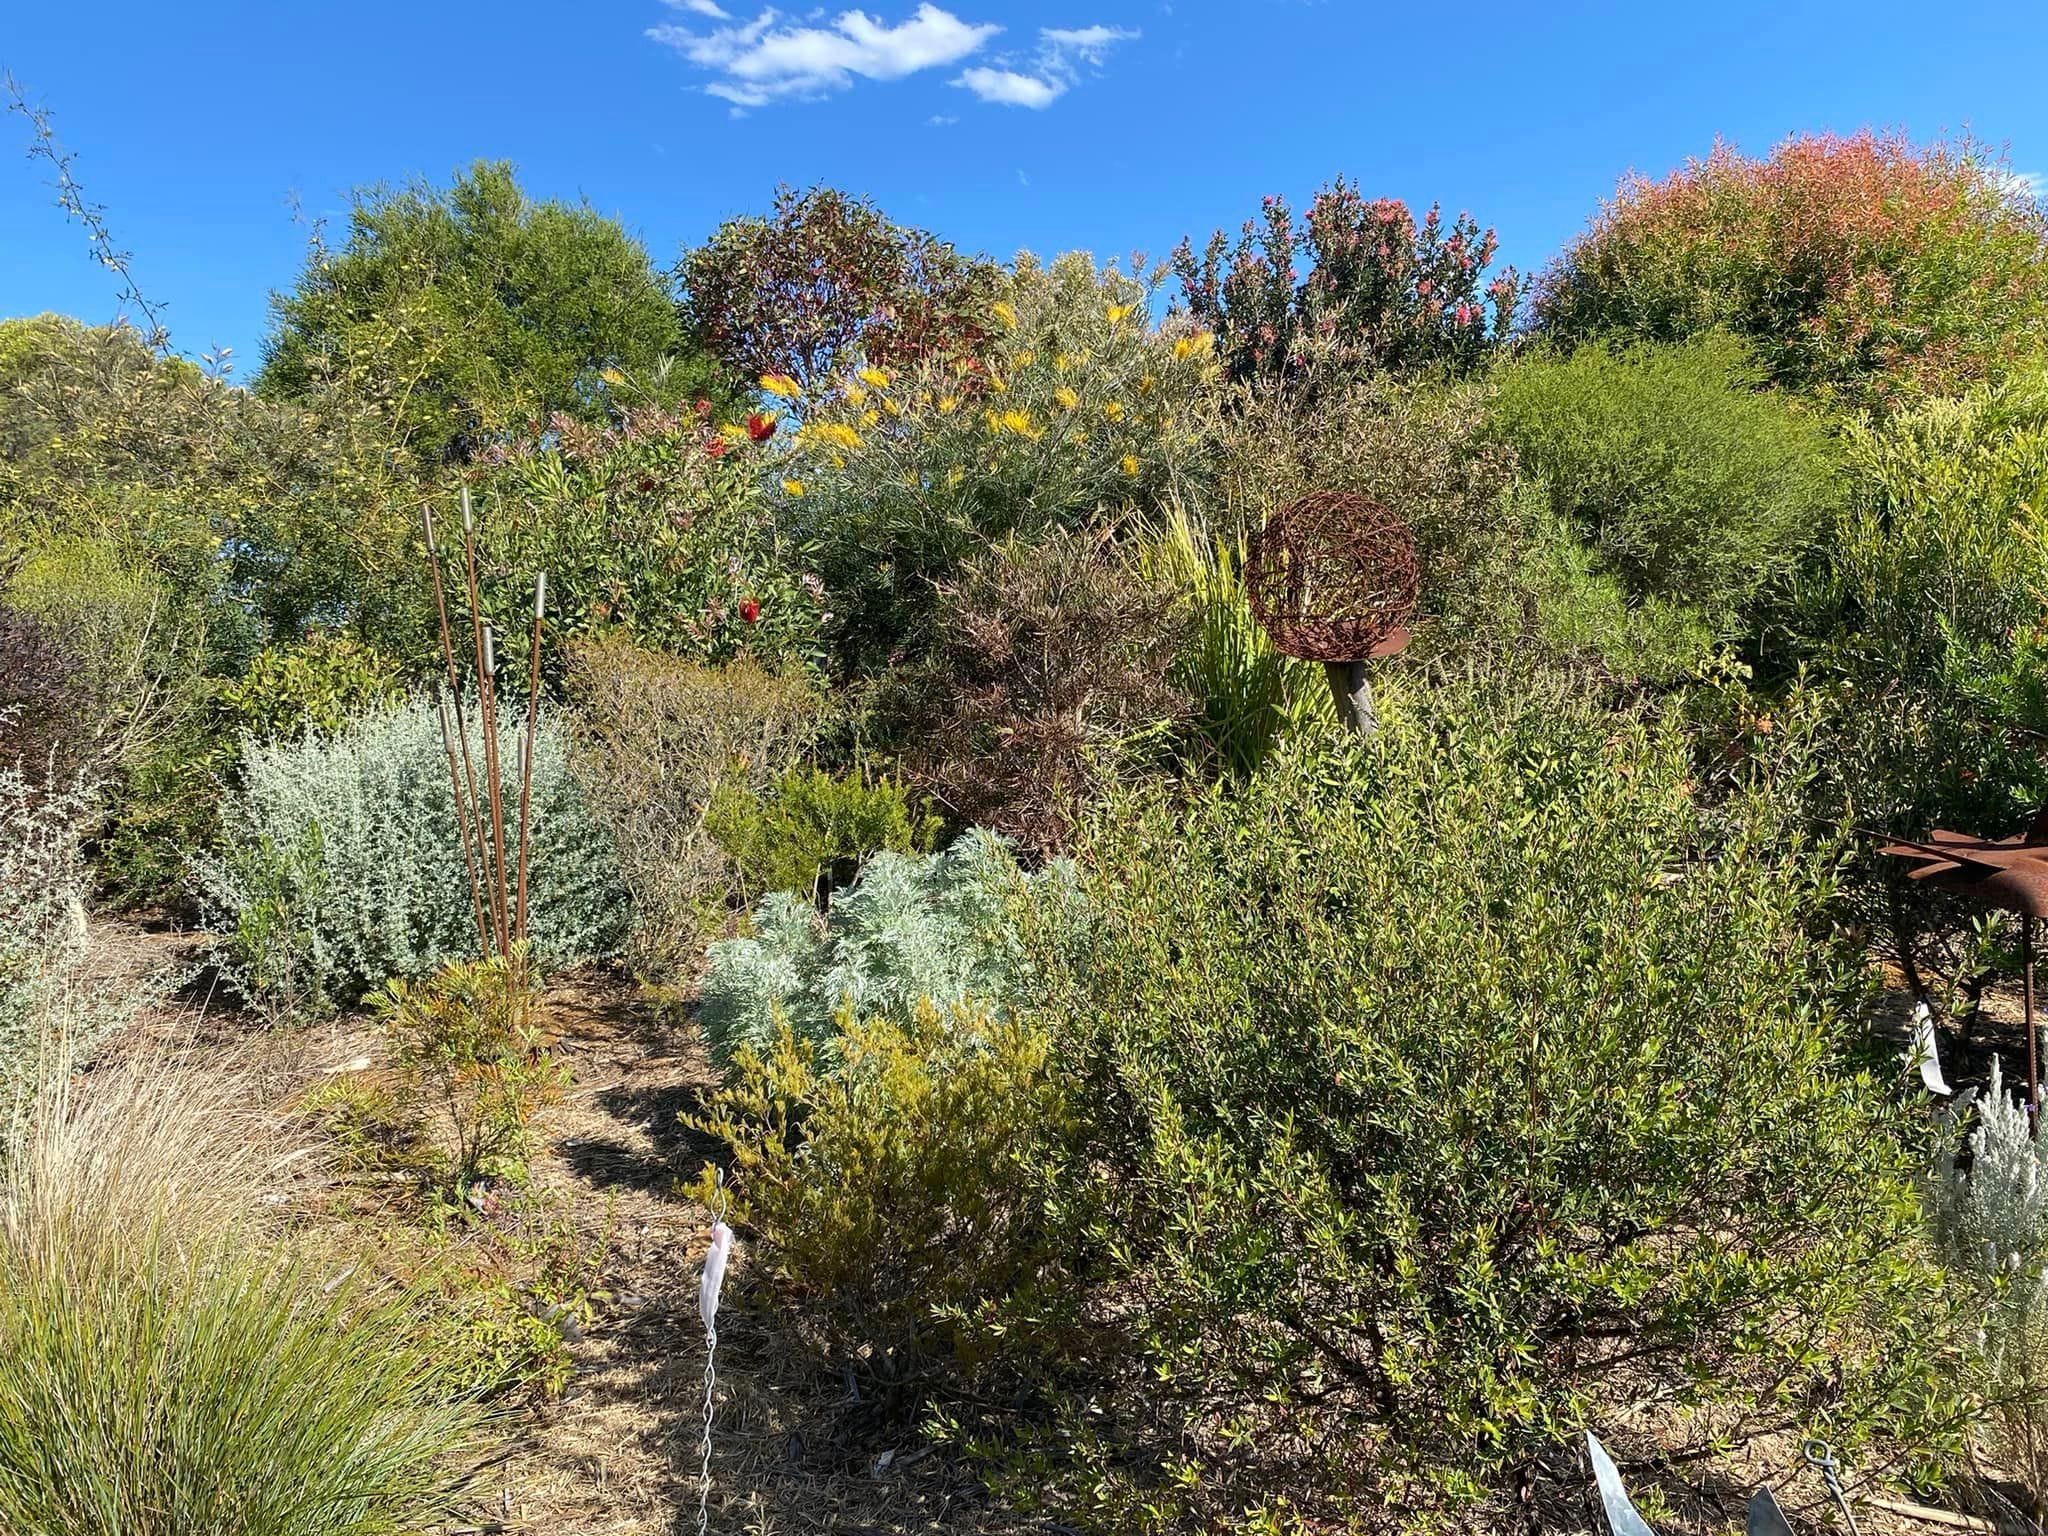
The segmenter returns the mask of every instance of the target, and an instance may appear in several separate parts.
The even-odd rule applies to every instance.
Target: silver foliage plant
[[[968,831],[941,853],[917,856],[883,851],[869,860],[854,884],[836,895],[823,919],[804,896],[784,892],[765,897],[753,910],[750,935],[712,944],[702,986],[700,1019],[715,1057],[728,1063],[742,1047],[767,1048],[784,1019],[797,1036],[831,1051],[842,1009],[858,1017],[906,1017],[923,998],[942,1005],[971,999],[999,1010],[1008,1005],[1016,988],[1020,949],[1013,902],[1048,898],[1060,908],[1079,902],[1072,867],[1058,860],[1036,875],[1022,872],[1005,839],[979,827]]]
[[[1971,1163],[1966,1174],[1958,1165],[1958,1127],[1972,1100],[1968,1093],[1941,1114],[1942,1147],[1930,1185],[1928,1207],[1935,1245],[1949,1271],[1964,1286],[1980,1322],[1972,1341],[1978,1391],[1986,1407],[1987,1451],[2008,1471],[2021,1476],[2033,1493],[2036,1517],[2048,1512],[2048,1138],[2034,1139],[2023,1102],[2007,1093],[1995,1058],[1988,1088],[1975,1102],[1975,1124],[1967,1140]]]
[[[224,853],[197,866],[198,889],[215,927],[225,935],[226,964],[242,990],[281,1010],[314,1011],[352,1001],[393,976],[417,977],[478,950],[476,926],[452,806],[450,769],[432,700],[415,698],[357,716],[342,732],[244,743],[242,781],[223,797]],[[543,713],[533,747],[530,925],[535,954],[543,965],[566,965],[615,953],[627,927],[628,905],[609,836],[588,808],[568,763],[568,733],[559,718]],[[508,807],[517,803],[517,727],[507,721],[500,748]]]

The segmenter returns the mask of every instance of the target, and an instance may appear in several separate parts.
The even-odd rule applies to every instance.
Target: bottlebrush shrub
[[[568,669],[577,747],[573,761],[587,801],[615,840],[622,880],[632,896],[633,922],[625,953],[640,975],[661,983],[694,974],[706,929],[723,923],[739,893],[729,857],[706,826],[708,808],[720,786],[764,791],[809,752],[830,719],[827,701],[803,675],[774,675],[744,657],[717,668],[702,667],[613,635],[574,645]]]
[[[1214,341],[1204,332],[1152,330],[1146,318],[1153,286],[1071,253],[1044,269],[1020,257],[1006,298],[990,309],[994,338],[980,357],[898,373],[872,368],[833,381],[829,392],[809,398],[783,477],[783,523],[800,542],[814,548],[838,618],[832,639],[847,670],[874,670],[926,640],[935,583],[947,579],[965,556],[1010,535],[1032,540],[1054,530],[1156,519],[1180,500],[1199,500],[1209,477],[1213,419]]]
[[[870,859],[853,885],[836,895],[823,919],[804,897],[785,892],[766,897],[753,911],[750,934],[711,945],[699,1018],[715,1057],[729,1066],[743,1049],[768,1052],[783,1027],[831,1060],[842,1023],[881,1017],[907,1022],[920,999],[946,1005],[970,1000],[997,1012],[1009,1006],[1018,983],[1017,934],[1013,906],[1032,896],[1059,907],[1072,882],[1071,870],[1058,863],[1035,875],[1023,874],[1002,838],[975,828],[935,856],[882,852]]]
[[[1593,224],[1539,280],[1533,309],[1539,328],[1567,344],[1599,335],[1670,342],[1720,326],[1750,339],[1776,382],[1862,405],[1912,391],[1940,392],[1981,377],[2036,348],[2048,333],[2048,260],[2041,209],[2013,187],[2003,168],[1974,145],[1937,143],[1927,147],[1867,131],[1851,136],[1794,136],[1760,161],[1722,145],[1658,182],[1631,176]]]
[[[1827,426],[1797,402],[1757,390],[1760,380],[1744,342],[1723,332],[1673,347],[1644,346],[1620,352],[1590,345],[1563,359],[1538,354],[1519,359],[1499,372],[1489,428],[1516,448],[1524,468],[1546,481],[1555,510],[1570,520],[1635,594],[1688,603],[1711,615],[1730,615],[1790,568],[1803,550],[1830,528],[1841,505],[1840,473]]]
[[[1308,372],[1317,343],[1349,374],[1409,370],[1435,365],[1469,370],[1511,333],[1522,280],[1512,267],[1487,278],[1498,245],[1494,234],[1463,212],[1447,226],[1434,205],[1419,223],[1403,201],[1365,198],[1341,177],[1315,195],[1299,228],[1285,199],[1267,196],[1260,223],[1246,221],[1234,249],[1218,229],[1199,256],[1186,238],[1173,255],[1183,303],[1198,322],[1213,330],[1233,380],[1296,378]]]
[[[1087,1258],[1050,1222],[1039,1192],[1042,1166],[1057,1160],[1076,1118],[1044,1033],[977,1005],[919,1002],[902,1018],[851,1022],[831,1054],[786,1029],[740,1052],[729,1081],[692,1125],[731,1148],[735,1215],[752,1233],[751,1268],[790,1301],[807,1340],[829,1366],[858,1374],[870,1399],[912,1412],[948,1387],[979,1385],[1004,1366],[1079,1353],[1075,1259]]]
[[[1190,617],[1179,590],[1147,576],[1102,535],[1055,531],[1032,544],[1013,537],[967,562],[959,576],[941,589],[932,653],[903,683],[910,692],[907,760],[912,778],[955,816],[995,830],[1037,853],[1062,847],[1073,806],[1111,776],[1159,765],[1178,744],[1193,703],[1171,676]]]
[[[2038,1524],[2048,1513],[2048,1146],[2035,1141],[2022,1100],[2006,1091],[1998,1061],[1994,1058],[1989,1086],[1976,1103],[1975,1124],[1968,1136],[1969,1172],[1957,1166],[1957,1115],[1943,1111],[1944,1144],[1928,1187],[1928,1221],[1943,1262],[1960,1286],[1974,1327],[1963,1330],[1970,1339],[1971,1386],[1986,1409],[1978,1424],[1991,1464],[2019,1475],[2031,1494],[2030,1516]]]
[[[699,341],[737,377],[785,376],[807,391],[819,391],[833,370],[863,362],[888,370],[915,365],[925,358],[973,356],[992,327],[987,305],[1000,293],[1001,271],[985,261],[969,259],[924,231],[893,224],[868,202],[823,186],[802,192],[780,187],[770,216],[730,219],[685,257],[677,270],[685,314]]]
[[[477,491],[477,527],[484,613],[497,625],[499,654],[514,671],[523,669],[530,639],[534,573],[548,575],[549,653],[561,656],[559,641],[615,630],[691,661],[713,665],[744,654],[771,667],[810,661],[821,616],[822,588],[774,528],[758,492],[768,445],[778,429],[773,413],[756,412],[722,424],[710,413],[645,406],[629,411],[617,426],[599,429],[557,415],[543,438],[487,451]],[[458,529],[443,510],[440,539],[453,560]],[[450,601],[461,600],[462,580],[451,574]]]
[[[315,1012],[354,1001],[392,977],[419,977],[477,951],[475,920],[452,807],[449,769],[434,705],[418,699],[356,717],[343,732],[267,743],[244,739],[242,784],[222,799],[223,851],[198,862],[199,897],[224,940],[223,963],[240,987],[276,1008]],[[626,927],[629,912],[605,829],[592,815],[568,766],[568,735],[558,716],[544,714],[533,745],[529,911],[535,955],[546,966],[615,954]],[[507,719],[500,746],[506,804],[518,805],[518,727]],[[481,740],[472,742],[472,757],[481,762]]]
[[[1868,981],[1860,956],[1821,924],[1837,856],[1766,774],[1709,803],[1678,729],[1601,710],[1562,690],[1513,688],[1485,681],[1389,689],[1376,738],[1298,738],[1250,782],[1181,802],[1150,788],[1115,796],[1085,821],[1076,850],[1091,920],[1050,945],[1025,931],[1034,984],[1021,1016],[1046,1028],[1086,1116],[1078,1160],[1049,1186],[1108,1213],[1089,1237],[1124,1276],[1106,1292],[1128,1339],[1127,1419],[1095,1412],[1115,1396],[1099,1383],[1083,1416],[1112,1441],[1106,1465],[1164,1468],[1156,1485],[1093,1460],[1078,1481],[1110,1505],[1108,1527],[1162,1499],[1208,1529],[1282,1508],[1305,1521],[1474,1497],[1637,1390],[1653,1392],[1674,1435],[1689,1408],[1737,1403],[1733,1435],[1808,1426],[1849,1447],[1881,1429],[1912,1442],[1928,1370],[1919,1311],[1932,1283],[1914,1244],[1914,1166],[1905,1114],[1847,1055]]]

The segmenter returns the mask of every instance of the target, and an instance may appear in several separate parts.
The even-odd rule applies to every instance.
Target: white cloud
[[[966,70],[953,83],[971,91],[981,100],[987,103],[1043,109],[1057,99],[1067,88],[1065,80],[1020,73],[1013,70],[977,67]]]
[[[713,0],[665,0],[670,6],[715,20],[726,21],[731,19],[730,15]]]
[[[950,83],[970,91],[984,102],[1042,110],[1061,97],[1075,83],[1083,66],[1099,69],[1108,50],[1116,43],[1138,39],[1138,31],[1099,24],[1081,28],[1041,28],[1038,53],[1025,70],[1015,67],[1018,61],[998,58],[997,67],[977,66],[966,70]]]
[[[2048,173],[2010,171],[2003,174],[2001,179],[2008,194],[2040,203],[2048,192]]]
[[[956,116],[936,114],[927,119],[927,125],[936,128],[948,127],[957,124],[959,120]]]
[[[702,34],[674,25],[653,27],[646,35],[682,53],[692,64],[720,76],[702,89],[740,108],[760,107],[785,98],[813,98],[849,88],[857,77],[880,81],[896,80],[920,71],[950,65],[978,52],[1003,29],[995,24],[970,24],[926,0],[909,19],[891,26],[857,9],[841,13],[827,25],[781,25],[781,13],[769,8],[748,24],[724,26]],[[685,0],[694,10],[712,0]]]

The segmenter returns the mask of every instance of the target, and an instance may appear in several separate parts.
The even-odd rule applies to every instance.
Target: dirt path
[[[693,1028],[647,1007],[628,983],[601,976],[572,978],[549,992],[546,1011],[573,1079],[560,1101],[543,1113],[530,1181],[535,1203],[572,1227],[581,1250],[601,1255],[593,1319],[569,1343],[575,1373],[557,1399],[507,1405],[507,1454],[480,1476],[455,1533],[547,1533],[551,1536],[671,1536],[697,1530],[703,1418],[703,1337],[696,1292],[710,1215],[678,1190],[713,1153],[678,1121],[716,1077]],[[1015,1536],[1045,1528],[990,1510],[977,1485],[917,1446],[850,1445],[845,1393],[806,1368],[771,1310],[749,1304],[742,1246],[723,1309],[709,1530],[729,1536],[819,1532],[863,1536]],[[251,1065],[281,1106],[328,1074],[378,1067],[383,1043],[369,1020],[349,1016],[304,1029],[268,1031],[208,985],[200,970],[204,940],[173,930],[106,920],[96,927],[86,986],[141,1000],[134,1021],[103,1049],[101,1060],[146,1054]],[[321,1203],[315,1221],[342,1222],[365,1202],[343,1198]]]

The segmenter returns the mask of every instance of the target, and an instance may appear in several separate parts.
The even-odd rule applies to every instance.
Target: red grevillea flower
[[[751,626],[758,622],[762,605],[755,599],[749,596],[740,602],[738,612],[743,622]]]
[[[712,411],[712,404],[710,400],[701,398],[695,402],[694,409],[696,414],[700,419],[709,417]]]
[[[723,437],[715,437],[705,442],[705,452],[714,459],[722,458],[729,449],[730,445]]]
[[[776,427],[774,419],[757,412],[749,415],[746,421],[746,429],[750,439],[758,443],[766,440],[774,434]]]

